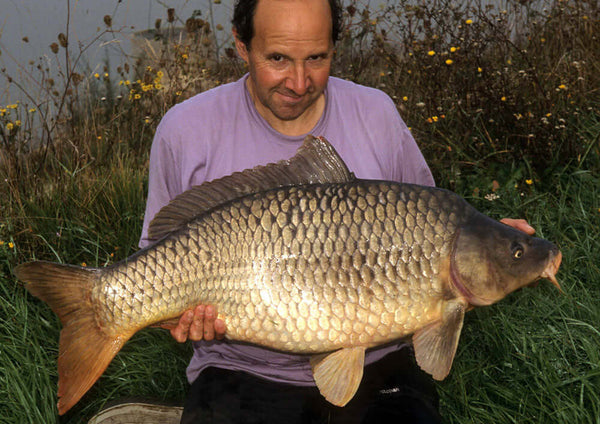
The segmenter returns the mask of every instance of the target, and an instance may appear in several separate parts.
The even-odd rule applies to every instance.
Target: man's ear
[[[233,28],[233,34],[235,41],[236,50],[237,50],[239,56],[247,63],[249,62],[248,57],[248,50],[246,45],[239,39],[237,31]]]

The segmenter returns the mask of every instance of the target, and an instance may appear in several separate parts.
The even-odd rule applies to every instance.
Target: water
[[[209,0],[70,0],[0,0],[0,68],[5,68],[5,73],[22,86],[23,90],[19,89],[16,84],[9,84],[5,76],[0,73],[0,107],[18,102],[31,104],[24,91],[37,99],[41,90],[35,81],[39,79],[38,63],[57,72],[64,68],[64,49],[60,49],[58,55],[51,52],[50,45],[56,41],[59,33],[68,34],[71,52],[77,54],[82,48],[86,48],[79,63],[78,71],[89,72],[92,76],[96,71],[101,73],[107,58],[115,67],[123,58],[122,52],[131,53],[130,39],[134,33],[154,27],[156,19],[162,19],[162,27],[167,26],[167,8],[174,8],[181,27],[196,9],[202,11],[201,19],[210,20],[209,12],[212,7],[214,24],[222,24],[225,30],[217,32],[224,43],[230,36],[230,27],[228,23],[231,17],[233,0],[224,0],[218,3],[209,4]],[[112,16],[112,28],[116,31],[96,39],[106,28],[103,18],[106,14]]]

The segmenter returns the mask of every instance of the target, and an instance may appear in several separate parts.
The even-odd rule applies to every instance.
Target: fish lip
[[[555,276],[559,268],[562,261],[562,254],[559,249],[555,255],[549,259],[546,267],[539,278],[545,278],[549,280],[552,284],[558,288],[561,293],[563,293],[563,291]]]

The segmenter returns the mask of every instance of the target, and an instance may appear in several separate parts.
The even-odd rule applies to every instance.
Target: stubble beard
[[[292,121],[300,117],[315,104],[322,93],[316,93],[314,87],[309,88],[307,92],[303,95],[301,100],[295,104],[288,103],[281,99],[276,98],[281,94],[292,97],[297,96],[292,92],[284,88],[276,88],[272,89],[265,99],[259,99],[263,105],[265,107],[278,119],[285,121]]]

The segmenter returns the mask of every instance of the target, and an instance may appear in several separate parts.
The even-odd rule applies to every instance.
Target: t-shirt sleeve
[[[153,241],[148,239],[148,228],[150,223],[156,214],[161,208],[169,203],[171,199],[181,192],[180,181],[175,171],[181,168],[174,156],[169,138],[165,135],[173,132],[166,129],[168,125],[165,117],[158,127],[151,148],[149,167],[149,171],[148,194],[141,237],[139,243],[139,247],[144,248]]]
[[[386,122],[382,122],[378,125],[384,132],[383,139],[391,143],[391,161],[390,168],[392,173],[391,179],[401,182],[431,186],[435,185],[434,179],[425,159],[409,129],[399,114],[394,102],[387,94],[381,93],[385,100],[381,102],[384,111],[382,114]]]
[[[430,186],[435,186],[435,182],[431,171],[409,129],[405,126],[399,133],[400,143],[398,143],[398,151],[394,165],[394,169],[395,179],[402,182]]]

